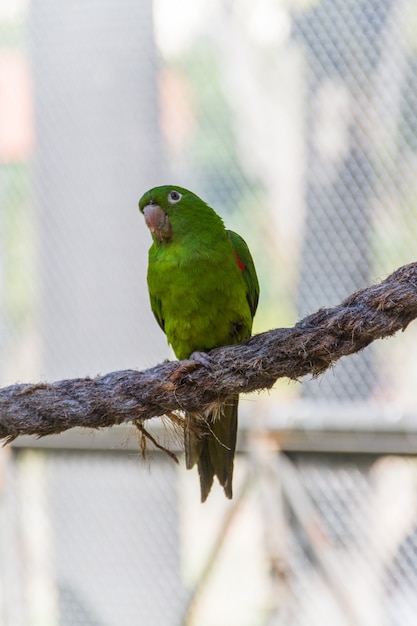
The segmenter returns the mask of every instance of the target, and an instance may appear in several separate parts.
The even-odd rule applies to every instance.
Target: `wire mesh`
[[[16,553],[13,559],[9,547],[3,546],[3,557],[8,556],[2,574],[9,580],[8,568],[16,561],[24,565],[13,581],[19,591],[11,595],[4,593],[1,605],[4,624],[25,624],[34,623],[72,625],[79,624],[98,625],[150,623],[167,624],[178,623],[185,599],[185,589],[180,577],[178,507],[176,469],[169,459],[153,458],[152,471],[134,456],[124,452],[60,451],[25,450],[15,453],[10,466],[13,473],[3,493],[4,500],[11,499],[10,509],[14,513],[2,519],[2,531],[9,539]],[[17,613],[13,603],[20,594]]]
[[[322,535],[316,534],[316,540],[306,541],[302,526],[306,521],[301,514],[293,523],[289,541],[292,545],[289,562],[293,616],[290,624],[310,624],[329,619],[329,610],[334,624],[391,624],[412,623],[411,617],[415,601],[410,591],[415,575],[415,460],[397,457],[337,457],[304,455],[293,459],[304,497],[313,504]],[[281,480],[286,481],[284,469]]]

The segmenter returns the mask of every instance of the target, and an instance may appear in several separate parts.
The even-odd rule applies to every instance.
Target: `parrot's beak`
[[[148,204],[143,210],[146,224],[154,237],[161,241],[166,241],[170,239],[172,231],[168,215],[163,210],[161,207],[155,204]]]

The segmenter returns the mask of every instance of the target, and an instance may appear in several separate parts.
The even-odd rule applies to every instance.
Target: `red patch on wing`
[[[243,272],[245,268],[245,266],[244,264],[239,257],[236,251],[234,251],[235,258],[238,266],[241,272]]]

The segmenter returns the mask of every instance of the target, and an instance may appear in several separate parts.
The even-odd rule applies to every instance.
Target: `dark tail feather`
[[[228,498],[232,499],[232,489],[233,467],[236,444],[237,430],[237,420],[238,396],[232,396],[225,404],[216,418],[212,415],[208,417],[206,422],[199,421],[200,434],[193,432],[190,428],[186,428],[185,435],[186,465],[189,470],[197,461],[200,479],[201,495],[201,501],[205,501],[212,487],[214,476],[216,475]]]
[[[198,463],[198,469],[200,480],[201,502],[205,502],[208,496],[214,481],[215,470],[213,466],[208,448],[207,441],[204,441],[201,454]]]

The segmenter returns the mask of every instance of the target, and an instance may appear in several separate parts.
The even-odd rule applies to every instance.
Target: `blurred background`
[[[0,9],[0,384],[98,375],[117,369],[151,367],[170,355],[165,338],[150,313],[146,284],[147,251],[151,239],[136,205],[141,194],[154,185],[172,183],[188,187],[209,202],[248,243],[257,266],[262,292],[254,332],[290,325],[318,308],[335,305],[351,292],[379,280],[417,256],[417,4],[410,0],[79,0],[1,0]],[[99,433],[76,430],[40,441],[24,437],[0,452],[0,625],[9,626],[197,626],[400,626],[414,625],[417,606],[417,327],[413,323],[406,332],[345,359],[318,380],[279,381],[272,392],[242,398],[234,500],[228,503],[216,484],[206,504],[199,504],[198,476],[156,451],[141,459],[137,435],[130,426]],[[173,450],[181,450],[180,437],[156,419],[153,433]]]

